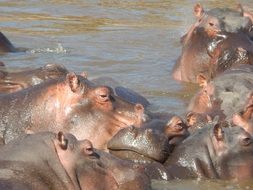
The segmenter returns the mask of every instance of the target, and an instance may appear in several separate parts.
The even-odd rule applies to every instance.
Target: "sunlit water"
[[[157,111],[165,111],[184,115],[189,100],[196,90],[196,86],[191,86],[174,81],[171,77],[171,69],[180,53],[181,47],[179,42],[180,38],[194,21],[193,10],[194,3],[200,2],[207,8],[218,7],[236,7],[238,1],[230,0],[217,1],[171,0],[101,0],[44,0],[11,1],[0,1],[0,23],[1,31],[18,47],[25,47],[29,48],[28,52],[1,55],[1,60],[9,67],[21,68],[38,67],[48,63],[55,63],[62,64],[70,70],[79,73],[86,70],[90,79],[102,76],[109,76],[119,81],[122,85],[133,89],[148,98],[152,105],[150,109]],[[169,182],[154,181],[154,189],[252,189],[249,184],[240,186],[236,183],[216,181],[192,181],[182,180]],[[248,6],[248,10],[253,10],[252,0],[243,0],[242,4]]]

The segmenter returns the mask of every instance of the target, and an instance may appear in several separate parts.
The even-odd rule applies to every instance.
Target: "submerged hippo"
[[[115,96],[110,88],[105,86],[96,86],[87,79],[73,73],[68,73],[65,77],[61,77],[56,79],[51,79],[42,83],[14,93],[4,95],[0,95],[1,108],[0,109],[0,117],[2,118],[0,122],[0,138],[6,143],[25,132],[35,132],[48,130],[55,131],[71,132],[79,139],[89,139],[94,143],[94,147],[101,149],[106,148],[107,141],[122,128],[132,125],[139,126],[146,117],[143,106],[139,104],[136,105],[126,102]]]
[[[231,67],[242,64],[253,64],[253,43],[250,39],[250,34],[248,33],[252,30],[253,22],[249,13],[244,13],[243,9],[236,10],[225,8],[215,8],[205,12],[203,8],[199,3],[194,8],[194,13],[197,18],[197,22],[193,25],[190,28],[186,35],[182,37],[182,46],[183,44],[182,52],[173,69],[173,78],[177,80],[196,83],[198,74],[202,74],[209,80]]]
[[[25,135],[0,148],[0,189],[22,189],[31,190],[35,189],[68,190],[77,190],[81,189],[98,190],[113,190],[120,189],[131,190],[131,188],[142,190],[150,189],[150,181],[148,177],[136,166],[120,160],[106,153],[93,149],[92,143],[87,140],[78,141],[72,134],[64,134],[60,132],[57,134],[49,132],[43,132],[35,134]]]
[[[219,116],[221,120],[227,119],[230,120],[233,116],[236,113],[246,109],[249,105],[253,103],[252,93],[253,91],[253,65],[241,65],[239,66],[228,70],[221,75],[217,77],[212,81],[208,83],[206,79],[202,76],[201,84],[202,88],[192,99],[187,110],[192,111],[197,113],[206,114],[213,118],[217,115]]]
[[[23,52],[27,50],[24,48],[16,48],[7,38],[1,31],[0,34],[0,54],[4,53],[13,52],[21,52],[19,51]]]
[[[238,127],[222,127],[220,123],[217,124],[211,123],[196,132],[185,140],[178,146],[174,150],[172,155],[168,158],[164,165],[165,165],[171,178],[175,178],[179,179],[186,178],[204,178],[227,179],[252,179],[253,175],[253,140],[251,135],[242,128]]]
[[[15,92],[22,89],[38,84],[48,79],[57,78],[63,76],[65,76],[68,72],[68,70],[64,67],[60,65],[54,64],[48,64],[44,66],[36,69],[32,69],[16,72],[11,72],[0,70],[0,93],[8,93]]]
[[[189,135],[187,128],[182,119],[177,116],[173,116],[169,121],[158,119],[154,119],[149,122],[145,123],[141,128],[131,127],[126,128],[119,131],[108,143],[108,148],[111,153],[123,159],[127,159],[137,161],[155,161],[163,163],[172,151],[174,147],[180,143],[184,139]]]
[[[76,190],[81,189],[78,178],[77,171],[77,164],[84,161],[92,163],[95,165],[98,164],[92,148],[91,142],[87,140],[79,141],[71,134],[64,134],[60,132],[57,134],[46,132],[42,133],[34,134],[24,136],[0,148],[0,189],[57,189]]]

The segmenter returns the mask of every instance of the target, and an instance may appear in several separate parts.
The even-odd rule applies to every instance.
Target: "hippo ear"
[[[65,137],[63,133],[63,132],[60,131],[57,136],[58,136],[59,146],[64,150],[66,150],[68,147],[68,141]]]
[[[233,124],[241,127],[245,125],[245,121],[241,115],[242,114],[237,113],[233,115],[232,120]]]
[[[197,113],[193,112],[188,112],[190,113],[187,113],[186,117],[187,123],[189,127],[193,126],[197,121]]]
[[[203,88],[206,87],[208,82],[206,77],[202,74],[198,74],[196,78],[197,78],[197,83],[198,81],[199,86]]]
[[[88,77],[88,73],[83,71],[80,75],[85,78],[87,79]]]
[[[195,5],[194,8],[194,13],[197,18],[199,18],[203,15],[204,11],[203,7],[202,7],[199,3]]]
[[[251,106],[247,106],[243,112],[242,115],[243,119],[248,120],[250,120],[252,118],[253,110],[253,105],[249,105]]]
[[[237,6],[237,10],[240,12],[241,16],[244,16],[244,11],[243,6],[239,3]]]
[[[79,89],[80,85],[80,82],[77,75],[75,73],[71,72],[67,74],[66,79],[72,91],[75,92]]]
[[[223,141],[224,137],[224,130],[223,132],[222,127],[219,123],[215,125],[213,131],[215,137],[217,141]]]

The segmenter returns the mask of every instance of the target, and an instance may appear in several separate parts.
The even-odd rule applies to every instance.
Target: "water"
[[[26,47],[30,50],[26,53],[20,53],[1,55],[1,59],[8,67],[23,68],[28,68],[38,67],[50,63],[62,64],[70,70],[79,73],[86,71],[90,79],[102,76],[109,76],[119,81],[122,85],[130,88],[144,95],[152,104],[151,109],[155,111],[165,111],[180,114],[185,113],[188,102],[196,90],[196,86],[184,84],[174,81],[170,74],[172,67],[180,53],[181,47],[179,42],[180,38],[194,21],[193,10],[194,3],[200,2],[205,8],[222,7],[236,7],[238,1],[232,0],[215,1],[211,0],[207,1],[183,0],[179,1],[175,0],[85,0],[17,0],[7,1],[0,0],[0,29],[17,47]],[[185,181],[161,182],[154,182],[154,189],[238,189],[238,184],[232,185],[228,183],[209,181],[205,182]],[[242,4],[247,6],[252,12],[253,6],[250,0],[241,0]],[[247,189],[247,185],[239,188]]]

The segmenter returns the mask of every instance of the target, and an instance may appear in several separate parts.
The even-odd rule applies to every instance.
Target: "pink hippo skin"
[[[63,77],[56,79],[51,79],[38,85],[13,93],[5,95],[0,95],[1,108],[0,109],[0,116],[2,119],[0,122],[0,137],[7,143],[21,134],[26,132],[51,131],[56,132],[60,130],[64,132],[71,132],[79,139],[89,139],[93,143],[95,148],[102,149],[106,149],[107,141],[122,128],[131,125],[140,126],[142,122],[146,117],[143,106],[139,104],[135,105],[122,100],[119,97],[115,96],[110,88],[105,86],[96,86],[87,79],[81,76],[78,76],[73,73],[70,73]]]

